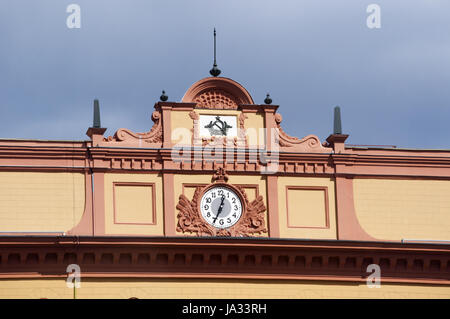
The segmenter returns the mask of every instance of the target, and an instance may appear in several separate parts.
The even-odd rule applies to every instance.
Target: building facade
[[[89,141],[0,140],[0,298],[335,298],[450,298],[450,150],[422,150],[345,145],[348,135],[342,134],[338,114],[334,133],[322,142],[314,134],[301,138],[291,137],[282,128],[282,115],[268,97],[263,104],[256,104],[245,88],[230,78],[210,77],[198,81],[189,88],[180,102],[169,102],[163,94],[150,117],[154,124],[148,132],[138,133],[121,128],[112,136],[105,136],[96,106],[93,126],[88,129]],[[66,284],[79,275],[80,286]]]

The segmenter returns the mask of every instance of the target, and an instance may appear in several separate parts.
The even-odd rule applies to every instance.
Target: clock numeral
[[[204,194],[200,206],[202,215],[205,219],[205,221],[214,227],[224,229],[232,226],[238,221],[242,213],[242,204],[239,196],[233,191],[225,187],[214,187]],[[217,205],[219,202],[220,206]]]

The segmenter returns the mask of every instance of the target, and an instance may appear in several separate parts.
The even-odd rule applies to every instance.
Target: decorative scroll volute
[[[219,167],[212,179],[213,183],[204,187],[197,187],[194,193],[192,200],[190,200],[183,194],[179,196],[179,201],[176,207],[179,211],[178,216],[177,231],[184,233],[193,233],[199,236],[212,236],[235,237],[247,237],[254,236],[258,234],[267,233],[264,213],[266,210],[263,197],[259,196],[254,200],[250,202],[243,188],[237,185],[227,184],[228,177],[224,169]],[[201,215],[199,204],[204,192],[213,185],[218,186],[222,185],[230,188],[238,194],[242,201],[243,207],[243,212],[241,217],[238,222],[229,228],[221,229],[216,228],[208,224]]]
[[[294,137],[290,136],[286,133],[285,133],[281,127],[282,117],[278,112],[275,116],[275,121],[277,132],[275,138],[275,142],[277,142],[280,147],[284,147],[291,148],[292,151],[318,153],[332,153],[332,148],[327,148],[322,145],[318,137],[314,135],[309,135],[301,139]]]
[[[154,111],[152,114],[152,121],[155,123],[149,132],[141,133],[135,133],[127,129],[119,129],[114,135],[104,139],[104,141],[109,142],[138,142],[142,141],[146,143],[163,143],[163,133],[161,117],[161,111]]]
[[[197,187],[191,201],[184,195],[180,195],[178,203],[176,207],[180,212],[177,216],[178,220],[177,229],[178,232],[189,233],[195,233],[199,236],[214,236],[215,232],[213,228],[204,221],[199,212],[198,207],[202,192],[202,187]]]

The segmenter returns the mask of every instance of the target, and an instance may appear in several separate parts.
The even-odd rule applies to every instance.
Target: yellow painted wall
[[[244,123],[246,131],[247,141],[250,148],[255,147],[261,146],[265,145],[265,135],[264,128],[265,130],[264,115],[257,113],[246,113],[247,117]]]
[[[285,238],[329,239],[337,239],[336,222],[335,185],[334,179],[328,178],[296,177],[278,177],[278,199],[279,217],[280,237]],[[326,187],[328,195],[328,213],[329,227],[325,227],[325,219],[326,209],[324,191],[317,189],[302,189],[303,188]],[[291,190],[287,191],[287,187],[294,188]]]
[[[385,240],[418,239],[450,240],[450,181],[430,180],[406,180],[374,179],[354,179],[354,198],[356,214],[363,229],[370,235],[378,239]]]
[[[211,183],[211,175],[200,175],[176,174],[174,177],[174,187],[175,203],[177,204],[179,200],[179,196],[183,193],[183,184],[187,185],[190,184],[203,184],[207,185]],[[243,185],[258,185],[259,189],[259,194],[263,197],[265,206],[267,207],[266,178],[263,176],[242,176],[230,175],[229,178],[228,183],[242,186]],[[253,189],[243,187],[246,193],[250,202],[256,198],[255,190]],[[186,195],[190,201],[192,197],[195,191],[195,187],[185,187],[185,197]],[[178,219],[176,218],[179,212],[176,208],[175,213],[175,222],[177,223]],[[267,225],[267,209],[265,214],[266,228],[268,228]],[[190,235],[187,233],[177,233],[181,235]],[[258,236],[267,236],[268,232],[260,235]]]
[[[84,211],[85,205],[85,178],[83,174],[79,173],[64,173],[18,172],[0,172],[0,232],[65,232],[78,224]]]
[[[0,279],[0,299],[38,299],[42,298],[55,299],[70,299],[74,298],[74,288],[68,288],[66,284],[66,279],[57,278],[55,279],[45,278],[47,279]]]
[[[193,121],[189,114],[191,112],[185,111],[171,111],[171,130],[172,130],[171,134],[172,142],[177,144],[188,145],[192,144],[192,139],[193,131],[192,133],[193,125]]]
[[[246,280],[156,279],[104,279],[86,278],[81,280],[81,288],[76,289],[76,297],[81,299],[96,298],[128,298],[132,297],[141,298],[193,299],[200,298],[227,298],[231,299],[240,298],[252,299],[267,298],[406,298],[450,298],[450,286],[392,284],[382,283],[380,288],[368,288],[365,283],[358,284],[341,282],[328,282],[264,280]],[[66,287],[65,279],[6,280],[2,279],[0,283],[0,298],[73,298],[73,289]]]
[[[162,178],[161,174],[105,174],[105,233],[108,235],[163,235],[164,233]],[[153,200],[152,191],[155,191],[155,220],[153,220]],[[126,186],[116,186],[115,195],[113,185],[115,183],[126,183]],[[150,187],[146,184],[154,184],[154,187]],[[116,218],[114,221],[114,214],[116,214]]]

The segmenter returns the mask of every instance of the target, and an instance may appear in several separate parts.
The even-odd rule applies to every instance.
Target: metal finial
[[[93,122],[93,127],[95,128],[99,128],[101,127],[100,114],[99,105],[99,101],[100,100],[96,99],[94,101],[94,105]]]
[[[214,65],[216,65],[216,30],[214,27]]]
[[[340,107],[338,106],[337,105],[334,109],[334,127],[333,134],[342,134],[342,125],[341,120]]]
[[[213,67],[210,71],[210,74],[215,77],[217,77],[221,72],[221,70],[217,68],[216,57],[216,31],[214,27],[214,60]]]
[[[272,99],[270,97],[269,93],[267,93],[266,98],[264,100],[265,104],[270,104],[272,103]]]
[[[166,95],[164,90],[163,89],[162,94],[160,97],[160,100],[164,102],[168,100],[168,96]]]

